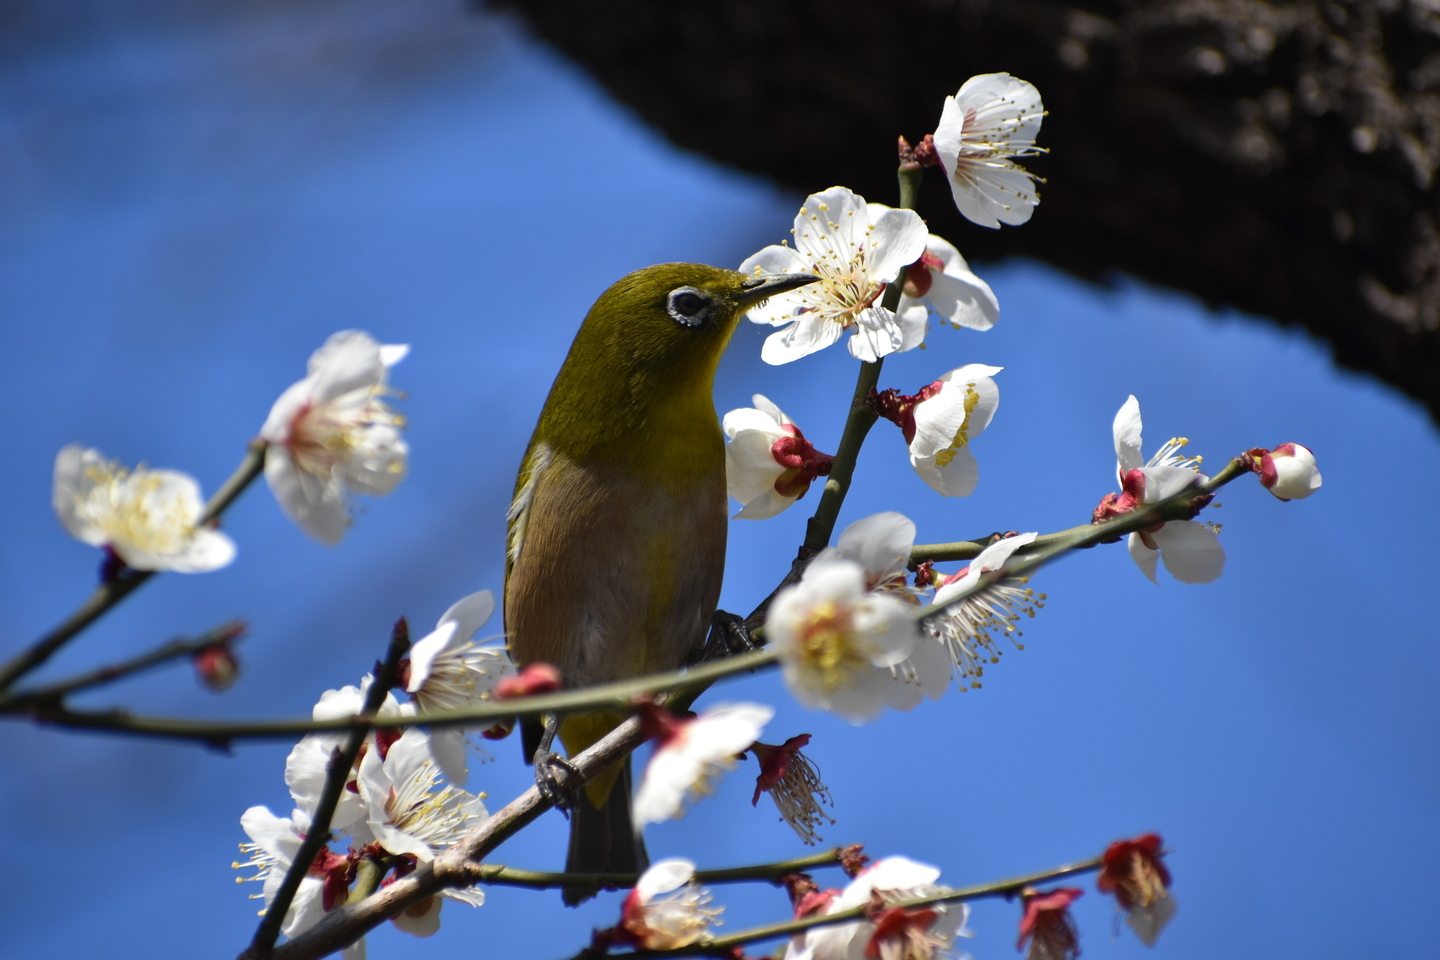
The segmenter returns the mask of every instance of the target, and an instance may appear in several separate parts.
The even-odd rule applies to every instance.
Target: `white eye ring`
[[[710,311],[710,297],[696,288],[689,286],[682,286],[671,291],[667,297],[666,307],[669,314],[676,322],[688,327],[697,327],[706,320]]]

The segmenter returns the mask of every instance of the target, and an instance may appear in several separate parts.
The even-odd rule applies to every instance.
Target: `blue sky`
[[[345,544],[332,551],[304,539],[257,486],[226,517],[240,557],[218,574],[161,577],[54,661],[51,677],[243,615],[252,625],[241,682],[218,698],[175,669],[89,696],[86,703],[207,716],[302,715],[322,690],[356,681],[378,654],[397,614],[425,627],[462,594],[500,586],[504,513],[520,453],[572,334],[593,297],[624,272],[667,259],[729,264],[786,235],[799,198],[677,152],[512,24],[464,13],[458,1],[315,0],[301,5],[213,5],[201,13],[143,4],[94,5],[14,29],[0,71],[0,285],[9,457],[1,478],[0,647],[12,651],[56,622],[91,589],[97,554],[63,535],[49,508],[50,466],[59,447],[79,441],[126,461],[188,470],[211,490],[234,468],[273,400],[330,332],[354,326],[414,348],[395,375],[410,423],[411,473],[392,497],[366,502]],[[1429,542],[1440,516],[1432,491],[1440,444],[1422,411],[1371,380],[1337,370],[1307,338],[1126,281],[1100,290],[1027,262],[979,266],[1003,305],[993,332],[935,332],[930,348],[887,361],[883,385],[912,389],[967,361],[1000,365],[1001,411],[975,447],[982,479],[974,497],[943,501],[910,472],[898,430],[876,426],[842,523],[888,508],[907,512],[928,542],[1008,529],[1051,531],[1081,522],[1114,481],[1109,421],[1130,392],[1142,399],[1150,444],[1181,433],[1214,464],[1248,446],[1303,441],[1317,451],[1326,481],[1320,496],[1282,505],[1246,478],[1222,492],[1226,575],[1205,588],[1146,581],[1118,545],[1074,556],[1036,578],[1051,600],[982,688],[857,728],[796,706],[773,675],[736,682],[710,696],[775,703],[774,736],[810,732],[840,820],[824,839],[933,862],[957,886],[1096,855],[1111,839],[1157,829],[1171,846],[1180,910],[1156,957],[1433,957],[1434,860],[1440,852],[1435,563]],[[9,723],[0,739],[0,812],[9,864],[0,957],[230,955],[248,941],[256,907],[233,882],[240,813],[255,802],[284,807],[283,744],[242,745],[229,757],[190,747],[71,735]],[[384,928],[371,938],[371,957],[568,957],[615,914],[615,897],[565,912],[554,895],[498,889],[478,911],[451,904],[440,935],[424,943]],[[823,451],[835,449],[855,364],[838,348],[779,369],[760,363],[761,328],[744,326],[721,367],[715,398],[721,412],[762,391],[784,407]],[[743,769],[685,819],[650,831],[651,851],[721,867],[805,852],[765,805],[753,812]],[[781,576],[802,533],[808,501],[771,522],[733,524],[722,606],[745,611]],[[1144,953],[1093,889],[1076,907],[1087,958]],[[563,862],[564,824],[553,814],[496,853],[497,862],[554,870]],[[982,958],[1011,957],[1018,909],[1002,902],[977,905],[969,951]],[[471,777],[497,806],[529,783],[513,742]],[[722,888],[730,929],[786,912],[777,890]],[[984,233],[960,243],[982,261]]]

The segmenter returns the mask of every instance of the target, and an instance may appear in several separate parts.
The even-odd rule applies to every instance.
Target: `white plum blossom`
[[[963,84],[955,96],[946,98],[940,122],[933,136],[936,153],[948,179],[957,208],[967,219],[982,226],[997,228],[1002,224],[1021,225],[1029,220],[1039,200],[1032,175],[1012,160],[1045,152],[1034,145],[1044,116],[1041,98],[1034,86],[1005,72],[972,77]]]
[[[932,311],[955,328],[969,328],[982,331],[990,329],[998,319],[1000,310],[998,300],[988,284],[972,272],[957,248],[939,236],[930,234],[923,254],[907,271],[897,311],[908,337],[917,329],[922,342],[928,325],[928,315]],[[920,345],[907,342],[904,350]]]
[[[939,642],[948,653],[958,677],[960,689],[980,688],[985,663],[997,663],[1002,652],[993,634],[1010,637],[1022,636],[1015,626],[1022,614],[1033,618],[1036,607],[1044,607],[1045,594],[1037,594],[1027,586],[1028,578],[1007,576],[975,589],[982,575],[1002,569],[1019,548],[1034,541],[1038,534],[1031,532],[1001,539],[985,548],[967,567],[942,580],[937,589],[933,603],[939,605],[954,601],[924,623],[924,629]]]
[[[943,893],[946,888],[936,885],[940,870],[899,856],[885,858],[865,868],[818,912],[824,916],[874,904],[878,907],[873,918],[813,928],[791,939],[784,960],[920,960],[952,954],[955,937],[974,935],[965,926],[969,907],[963,903],[935,904],[907,910],[892,905],[906,900]]]
[[[1308,498],[1322,486],[1322,478],[1312,451],[1303,445],[1292,443],[1284,443],[1271,450],[1259,448],[1249,451],[1253,471],[1257,473],[1263,486],[1276,497],[1283,501]]]
[[[235,557],[235,545],[227,535],[198,523],[204,509],[199,486],[191,476],[174,470],[152,470],[142,466],[130,471],[115,461],[107,461],[99,451],[69,444],[58,453],[54,467],[52,501],[57,516],[67,532],[83,542],[96,547],[108,547],[131,568],[144,571],[205,572],[225,566]]]
[[[343,743],[346,734],[342,732],[308,734],[293,748],[286,761],[285,780],[294,801],[302,810],[311,811],[317,804],[326,779],[331,756]],[[357,846],[371,841],[366,812],[358,794],[357,773],[352,770],[332,818],[331,827],[337,833],[352,836]],[[360,687],[350,686],[325,691],[312,710],[312,719],[318,721],[343,719],[362,713],[366,693],[374,679],[367,676]],[[402,716],[405,710],[392,694],[388,692],[377,713],[378,718]],[[365,755],[377,749],[378,738],[394,739],[394,732],[382,729],[367,736],[362,749]]]
[[[504,647],[499,645],[481,647],[472,638],[488,620],[495,607],[493,594],[487,590],[470,594],[453,605],[441,616],[434,631],[415,643],[410,652],[407,690],[423,713],[452,710],[492,700],[497,686],[503,679],[516,675],[516,669]],[[430,747],[435,760],[451,784],[463,787],[468,777],[467,757],[473,744],[463,727],[443,727],[430,732]]]
[[[864,571],[866,590],[894,597],[913,606],[918,604],[918,591],[906,585],[906,572],[916,533],[915,523],[900,513],[891,511],[873,515],[851,524],[838,538],[836,547],[826,549],[815,560],[843,559],[859,564]],[[907,658],[889,668],[894,682],[887,691],[884,703],[893,709],[909,712],[924,699],[938,700],[948,689],[950,677],[950,662],[943,648],[922,637]]]
[[[674,950],[690,946],[703,938],[722,910],[706,908],[712,899],[708,891],[694,883],[695,863],[681,858],[671,858],[656,862],[644,872],[622,906],[621,922],[611,933],[614,938],[646,950]]]
[[[692,803],[710,792],[713,783],[725,771],[733,768],[739,755],[750,748],[774,713],[773,709],[760,703],[718,704],[694,718],[679,720],[666,738],[658,744],[645,770],[641,785],[635,796],[633,810],[637,826],[681,817],[687,795]]]
[[[999,390],[992,377],[1004,368],[978,364],[969,364],[946,373],[914,395],[903,395],[894,390],[886,390],[871,400],[878,413],[900,426],[908,446],[912,468],[932,489],[946,497],[968,496],[975,490],[979,478],[978,462],[969,448],[970,442],[987,428],[999,407]]]
[[[440,787],[441,773],[431,757],[428,735],[413,727],[391,745],[382,761],[378,750],[368,751],[359,769],[359,791],[375,841],[393,855],[412,855],[423,863],[452,846],[488,814],[481,799],[451,785]],[[485,901],[482,890],[446,888],[443,895],[478,906]]]
[[[751,398],[756,407],[731,410],[723,419],[723,428],[728,441],[726,448],[726,475],[728,496],[743,504],[735,519],[765,519],[776,516],[805,495],[814,479],[829,474],[834,457],[816,451],[789,417],[764,395],[756,394]]]
[[[339,543],[349,525],[348,495],[352,492],[381,496],[390,493],[405,475],[408,447],[399,433],[405,421],[385,403],[387,370],[406,356],[408,345],[381,345],[365,332],[350,330],[333,334],[309,359],[306,377],[285,390],[273,405],[260,434],[268,444],[265,467],[266,480],[285,514],[311,537],[330,546]]]
[[[310,827],[310,816],[297,808],[289,819],[280,818],[263,806],[254,806],[244,811],[240,823],[252,842],[241,845],[241,852],[249,856],[248,862],[232,864],[235,869],[253,868],[257,871],[253,876],[239,879],[262,882],[264,905],[268,909],[297,855]],[[307,874],[301,881],[282,926],[285,936],[294,937],[317,924],[325,912],[322,900],[324,883],[321,877]]]
[[[798,583],[783,589],[771,604],[766,630],[778,655],[786,684],[794,696],[807,707],[827,709],[855,723],[873,720],[890,701],[905,691],[891,670],[908,659],[921,639],[911,615],[912,606],[888,594],[867,592],[867,571],[859,564],[836,556],[813,560]]]
[[[794,221],[795,246],[771,245],[748,258],[739,266],[742,273],[757,275],[805,273],[820,277],[819,281],[775,296],[748,311],[751,321],[783,328],[766,339],[761,358],[772,365],[793,361],[837,342],[847,330],[853,331],[848,346],[853,357],[870,362],[923,341],[923,325],[918,339],[906,336],[899,316],[879,303],[886,288],[904,267],[920,258],[925,249],[926,229],[916,212],[866,204],[863,198],[842,186],[809,196]]]
[[[1179,452],[1189,441],[1184,438],[1173,438],[1146,462],[1142,450],[1142,419],[1138,401],[1132,394],[1116,415],[1113,426],[1118,476],[1122,486],[1122,495],[1109,494],[1096,513],[1097,520],[1121,514],[1167,499],[1206,482],[1209,478],[1199,472],[1200,458],[1181,456]],[[1226,556],[1213,527],[1193,520],[1171,520],[1154,529],[1130,533],[1127,546],[1132,559],[1152,582],[1156,582],[1157,564],[1163,560],[1166,569],[1180,582],[1196,584],[1213,582],[1221,575]]]

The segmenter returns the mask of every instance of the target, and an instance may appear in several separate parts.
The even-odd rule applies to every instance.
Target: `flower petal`
[[[857,562],[864,568],[869,586],[905,572],[916,535],[916,524],[901,513],[889,511],[867,517],[850,524],[842,533],[837,542],[838,552],[848,559]]]
[[[1160,549],[1160,554],[1166,568],[1177,581],[1189,584],[1201,584],[1213,582],[1221,576],[1225,561],[1225,553],[1217,535],[1209,526],[1193,521],[1170,521],[1151,535]]]
[[[634,889],[642,904],[648,903],[655,897],[678,889],[691,881],[695,872],[695,862],[682,858],[668,858],[654,863],[640,876]]]
[[[845,331],[840,324],[812,313],[803,315],[791,325],[772,334],[765,340],[761,355],[765,362],[774,365],[781,365],[801,358],[830,346],[839,340]]]
[[[1156,575],[1160,555],[1159,551],[1152,550],[1144,544],[1142,537],[1139,533],[1131,533],[1127,541],[1127,547],[1131,557],[1142,572],[1153,582],[1158,583]]]
[[[1145,463],[1142,451],[1142,421],[1140,408],[1137,398],[1131,394],[1117,413],[1112,426],[1115,450],[1118,464],[1118,482],[1123,483],[1123,476],[1131,470],[1143,468]]]

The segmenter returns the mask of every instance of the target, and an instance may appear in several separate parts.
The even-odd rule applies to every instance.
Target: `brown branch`
[[[294,897],[317,855],[330,839],[330,823],[366,735],[366,729],[358,728],[351,731],[343,746],[335,749],[328,764],[326,779],[306,836],[280,887],[269,905],[249,947],[241,956],[247,960],[257,960],[270,956]],[[395,625],[384,662],[376,672],[363,704],[362,715],[374,716],[395,682],[400,661],[410,647],[407,622],[402,617]]]
[[[21,678],[47,661],[54,653],[155,575],[156,571],[122,570],[121,574],[112,580],[101,584],[82,605],[63,622],[28,648],[0,666],[0,692],[6,691]],[[208,501],[197,522],[197,527],[216,519],[263,470],[266,446],[265,441],[255,440],[250,443],[246,456],[234,473]]]

